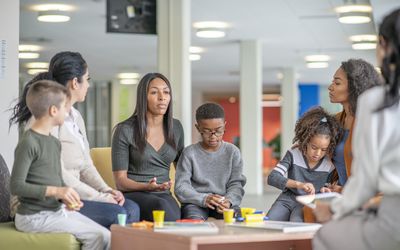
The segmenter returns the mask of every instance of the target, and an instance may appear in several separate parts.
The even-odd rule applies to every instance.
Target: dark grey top
[[[158,184],[169,181],[169,172],[171,163],[177,161],[184,146],[184,134],[182,126],[179,120],[173,119],[173,133],[177,149],[175,149],[165,142],[157,152],[149,143],[147,143],[143,152],[137,151],[133,136],[134,130],[131,120],[129,119],[116,126],[112,141],[112,165],[113,171],[127,170],[128,178],[138,182],[147,183],[151,178],[156,177]]]
[[[246,179],[242,172],[243,166],[241,155],[239,149],[234,145],[223,141],[222,144],[216,152],[209,152],[203,149],[200,143],[194,144],[187,147],[183,152],[177,166],[176,178],[175,193],[181,203],[191,203],[205,208],[205,198],[210,194],[218,194],[224,196],[231,202],[232,206],[239,206],[244,194],[244,187]]]
[[[12,171],[10,184],[12,194],[17,195],[21,204],[18,207],[17,213],[22,214],[33,214],[45,210],[57,211],[62,204],[54,197],[45,197],[47,186],[65,186],[62,179],[61,168],[61,145],[57,138],[50,135],[48,136],[37,133],[30,129],[25,132],[22,137],[15,150],[15,159]]]
[[[272,171],[268,178],[268,184],[280,189],[284,192],[290,192],[296,195],[303,195],[307,194],[302,190],[300,190],[293,188],[286,188],[286,185],[289,178],[296,181],[312,183],[314,186],[317,194],[327,181],[330,174],[334,169],[334,165],[328,157],[324,157],[313,169],[310,168],[307,161],[305,157],[298,148],[294,148],[287,151],[286,155],[282,159]]]

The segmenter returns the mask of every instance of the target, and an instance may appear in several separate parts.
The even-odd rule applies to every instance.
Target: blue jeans
[[[126,223],[130,223],[139,221],[140,217],[140,209],[138,204],[128,199],[126,199],[123,206],[116,204],[102,202],[83,200],[84,205],[79,212],[84,215],[101,225],[109,229],[112,224],[118,224],[118,214],[122,213],[123,214],[127,214],[127,219]]]

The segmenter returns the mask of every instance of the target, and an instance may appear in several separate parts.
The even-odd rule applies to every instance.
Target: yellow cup
[[[257,210],[254,208],[243,207],[242,209],[241,207],[241,217],[245,218],[245,216],[249,214],[252,214]]]
[[[157,226],[163,226],[164,222],[165,212],[164,210],[153,210],[153,217],[154,225]]]
[[[233,223],[234,221],[234,209],[225,209],[223,210],[223,214],[224,222],[227,223]]]

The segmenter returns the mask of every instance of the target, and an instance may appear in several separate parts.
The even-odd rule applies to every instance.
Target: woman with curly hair
[[[359,95],[368,89],[379,84],[379,75],[373,66],[367,62],[361,59],[351,59],[341,63],[341,65],[334,74],[332,82],[329,87],[329,97],[331,103],[339,103],[343,106],[343,111],[335,115],[344,129],[343,136],[337,146],[334,153],[332,160],[336,168],[336,173],[334,179],[338,185],[331,186],[334,190],[340,192],[342,187],[346,182],[350,174],[352,159],[352,155],[351,142],[354,123],[354,119],[357,109],[357,102]]]
[[[317,107],[306,112],[303,117],[298,120],[295,127],[295,136],[293,140],[294,146],[288,150],[285,156],[272,171],[268,178],[268,184],[283,190],[272,206],[267,215],[271,220],[303,222],[303,216],[302,205],[296,201],[295,196],[307,194],[312,194],[325,191],[324,185],[328,180],[329,176],[335,168],[331,161],[335,148],[341,135],[341,127],[337,120],[326,112],[323,108]]]

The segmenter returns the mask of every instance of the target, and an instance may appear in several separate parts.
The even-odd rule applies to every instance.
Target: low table
[[[130,249],[141,250],[217,250],[237,250],[241,249],[260,250],[270,249],[277,250],[284,249],[299,250],[312,249],[311,241],[315,232],[289,233],[283,233],[279,231],[271,230],[265,230],[246,228],[240,228],[225,226],[223,221],[213,221],[220,229],[217,234],[195,234],[187,235],[181,234],[157,233],[150,229],[139,229],[128,226],[124,227],[117,225],[112,225],[111,230],[111,242],[112,250],[126,250]]]

